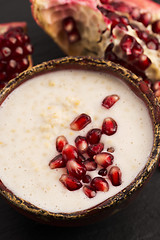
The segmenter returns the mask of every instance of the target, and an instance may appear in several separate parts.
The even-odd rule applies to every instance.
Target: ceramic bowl
[[[130,184],[123,190],[101,203],[89,209],[71,213],[57,213],[51,212],[41,209],[26,201],[18,197],[5,186],[1,180],[0,183],[0,194],[16,209],[23,214],[35,220],[37,220],[43,223],[60,226],[68,226],[83,225],[88,223],[92,223],[98,220],[108,216],[116,212],[127,204],[145,184],[154,171],[158,163],[160,148],[159,141],[160,143],[160,130],[159,126],[160,122],[160,109],[159,102],[154,97],[153,93],[143,81],[135,75],[121,66],[116,64],[99,59],[80,57],[67,57],[65,58],[48,61],[34,67],[24,72],[14,79],[10,81],[6,87],[0,92],[0,104],[4,101],[7,96],[16,88],[24,82],[37,75],[52,71],[55,71],[63,69],[76,69],[89,70],[101,72],[108,72],[120,78],[144,101],[150,113],[153,125],[154,135],[154,141],[152,150],[148,160],[144,168]]]

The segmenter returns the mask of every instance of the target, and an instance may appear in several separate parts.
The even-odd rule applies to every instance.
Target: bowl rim
[[[152,150],[147,162],[144,167],[133,181],[125,188],[116,194],[99,204],[95,206],[88,209],[69,213],[56,213],[45,210],[40,208],[13,194],[10,190],[6,188],[2,181],[0,179],[0,194],[12,204],[12,205],[35,215],[40,216],[43,218],[47,216],[53,219],[60,220],[74,220],[78,218],[82,218],[87,216],[94,215],[101,211],[105,209],[106,210],[115,206],[117,206],[131,196],[144,185],[152,174],[156,167],[157,166],[160,153],[160,145],[157,144],[160,138],[160,104],[157,98],[155,98],[153,93],[147,85],[142,79],[138,77],[130,71],[119,65],[112,62],[97,58],[89,57],[62,57],[64,58],[55,59],[41,63],[21,73],[15,78],[10,81],[0,92],[0,105],[11,92],[21,84],[36,75],[39,74],[50,71],[54,71],[64,69],[64,67],[71,69],[74,68],[86,69],[88,70],[110,72],[114,74],[128,83],[141,95],[147,106],[150,112],[153,123],[154,141]]]

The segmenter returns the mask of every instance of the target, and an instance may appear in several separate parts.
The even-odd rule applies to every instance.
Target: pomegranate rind
[[[125,33],[124,29],[120,31],[116,28],[113,29],[112,35],[110,35],[111,26],[111,22],[100,10],[97,6],[102,7],[105,9],[114,10],[110,3],[102,4],[100,0],[30,0],[33,17],[37,23],[46,33],[50,35],[53,39],[67,55],[78,56],[88,56],[105,58],[105,51],[111,42],[114,44],[113,53],[117,55],[118,58],[127,61],[120,48],[120,41]],[[152,63],[148,68],[144,70],[142,68],[142,73],[153,82],[160,79],[160,50],[155,51],[146,47],[146,44],[140,39],[138,39],[138,43],[143,47],[144,54],[149,57]],[[141,14],[148,12],[152,12],[152,18],[151,22],[158,20],[160,15],[160,5],[150,0],[139,1],[135,0],[130,1],[124,0],[114,0],[115,3],[122,2],[131,7],[137,7],[140,11]],[[64,30],[62,24],[63,20],[68,17],[71,17],[75,20],[80,37],[77,42],[72,43],[68,41],[68,36]],[[152,27],[150,23],[146,28],[141,22],[136,21],[126,12],[120,12],[116,10],[116,13],[128,17],[130,24],[136,24],[142,30],[147,31],[160,40],[160,35],[152,32]],[[126,30],[129,34],[137,39],[138,37],[135,29],[132,29],[131,26],[127,25]]]

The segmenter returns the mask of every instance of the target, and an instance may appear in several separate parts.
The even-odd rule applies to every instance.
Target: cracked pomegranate
[[[12,23],[0,24],[0,88],[3,88],[8,81],[15,77],[21,72],[27,69],[32,64],[31,59],[31,55],[33,51],[33,48],[30,42],[29,37],[26,32],[26,28],[27,26],[25,22],[14,22]]]
[[[32,12],[36,21],[55,41],[68,55],[84,55],[100,57],[120,64],[132,71],[146,82],[147,81],[151,82],[160,81],[160,5],[150,0],[142,0],[144,1],[133,0],[129,1],[125,0],[84,0],[68,0],[61,1],[57,0],[53,1],[49,0],[30,0],[32,4]],[[160,91],[156,91],[156,95],[159,96]]]

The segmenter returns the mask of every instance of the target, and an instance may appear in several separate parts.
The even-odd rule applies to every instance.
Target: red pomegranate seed
[[[72,191],[80,189],[82,186],[81,182],[77,179],[74,177],[67,174],[63,174],[60,178],[60,180],[59,178],[60,182],[69,190]]]
[[[128,31],[128,30],[125,24],[119,23],[118,24],[114,26],[114,28],[118,28],[124,31]]]
[[[88,145],[86,138],[82,136],[77,136],[75,140],[75,144],[77,148],[80,153],[83,153],[87,151]]]
[[[17,62],[17,71],[20,72],[28,68],[29,66],[29,62],[27,58],[22,58],[21,60]]]
[[[96,177],[92,179],[91,183],[91,187],[92,187],[98,191],[100,191],[107,192],[109,189],[109,184],[108,183],[104,178],[100,177]]]
[[[73,176],[77,178],[78,179],[82,179],[86,173],[86,169],[85,165],[80,162],[77,161],[73,159],[69,160],[68,160],[66,164],[66,166],[68,174]]]
[[[144,51],[141,45],[136,41],[132,49],[131,59],[132,58],[133,59],[139,57]]]
[[[76,27],[74,19],[72,17],[68,17],[64,19],[62,25],[63,25],[63,29],[67,32],[70,33],[68,32],[74,31],[72,30]]]
[[[96,196],[96,191],[90,186],[84,186],[83,189],[83,191],[88,198],[92,198]]]
[[[58,152],[62,152],[63,149],[66,144],[68,144],[68,142],[65,136],[61,135],[63,136],[58,136],[56,139],[56,148]]]
[[[91,176],[87,175],[84,175],[83,179],[82,180],[83,183],[90,183],[91,181]]]
[[[111,153],[103,152],[101,153],[100,153],[96,155],[93,157],[96,163],[104,168],[106,168],[112,164],[114,159],[114,157]]]
[[[149,37],[146,43],[147,47],[150,49],[154,50],[158,50],[159,48],[159,42],[157,38],[152,36],[150,37]]]
[[[104,144],[102,143],[96,143],[98,144],[89,145],[88,148],[87,152],[89,156],[93,157],[95,155],[103,151],[104,147]]]
[[[120,16],[120,22],[125,25],[128,25],[129,23],[129,21],[127,17],[125,16]]]
[[[151,61],[146,55],[142,54],[139,56],[139,57],[134,63],[138,69],[143,70],[141,71],[145,71],[151,64]]]
[[[60,154],[58,155],[52,159],[49,163],[50,168],[53,169],[58,168],[62,168],[66,166],[66,162],[63,157],[62,154]]]
[[[108,109],[112,107],[119,99],[119,96],[115,94],[111,95],[110,95],[104,98],[104,100],[102,102],[102,106],[103,106]]]
[[[154,33],[160,34],[160,20],[156,20],[158,21],[154,21],[152,24],[152,29]]]
[[[7,47],[3,47],[1,50],[1,55],[2,53],[3,58],[8,58],[11,54],[11,49]]]
[[[120,44],[120,45],[122,49],[126,54],[127,55],[131,55],[133,46],[134,46],[135,42],[135,38],[129,35],[124,35],[124,36],[121,41]]]
[[[145,42],[147,42],[149,36],[148,32],[144,31],[138,31],[137,33],[138,37],[144,41]]]
[[[63,158],[67,161],[71,159],[77,159],[78,158],[78,154],[77,150],[74,146],[67,144],[66,144],[63,149],[62,152]]]
[[[102,176],[106,176],[107,174],[107,169],[105,168],[103,168],[99,170],[98,173],[98,174]]]
[[[138,20],[140,17],[140,9],[135,7],[134,9],[133,7],[130,14],[131,16],[134,20]]]
[[[117,186],[121,185],[122,181],[121,177],[122,177],[121,171],[120,171],[119,167],[115,166],[113,166],[109,171],[108,176],[113,186]]]
[[[127,3],[121,2],[123,1],[117,2],[116,1],[114,2],[113,0],[112,5],[116,11],[127,13],[130,13],[130,9],[129,5],[125,4]]]
[[[109,136],[115,134],[117,130],[117,124],[115,120],[109,117],[107,118],[105,118],[102,125],[102,133],[107,135]]]
[[[90,122],[91,124],[91,120],[90,116],[86,115],[88,114],[83,113],[82,114],[76,117],[70,125],[70,128],[75,131],[79,131],[86,127]]]
[[[147,85],[150,89],[152,87],[152,85],[151,81],[147,78],[143,79],[143,80]]]
[[[111,12],[110,11],[109,18],[112,22],[111,26],[112,24],[112,28],[115,27],[119,22],[120,24],[120,19],[119,15],[115,14],[117,13]]]
[[[83,154],[79,153],[78,156],[78,161],[83,163],[86,159],[84,155],[83,157]]]
[[[146,13],[142,13],[140,16],[139,21],[143,23],[146,28],[151,22],[152,18],[152,17],[151,13],[147,12]]]
[[[101,134],[101,129],[95,128],[94,128],[89,131],[88,132],[86,136],[86,138],[88,142],[88,143],[92,144],[96,144],[99,143],[99,142],[101,138],[102,132]]]
[[[82,163],[85,165],[87,171],[92,171],[96,170],[97,166],[97,163],[91,158],[90,160],[90,158],[86,160]]]

